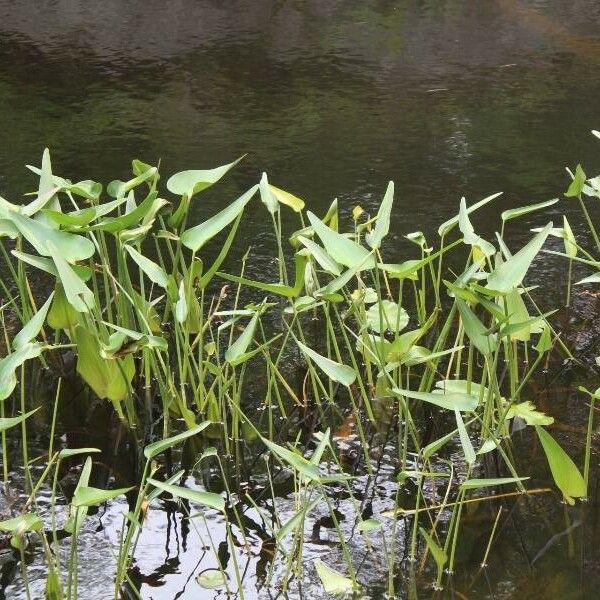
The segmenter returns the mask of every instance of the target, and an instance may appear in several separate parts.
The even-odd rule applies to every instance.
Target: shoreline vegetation
[[[0,422],[4,495],[12,488],[18,499],[1,515],[0,530],[13,549],[25,597],[32,598],[26,554],[43,555],[46,597],[53,599],[87,597],[79,587],[80,531],[95,509],[120,497],[128,502],[114,553],[114,597],[141,598],[132,575],[149,510],[170,499],[186,512],[202,546],[209,549],[217,568],[203,570],[195,582],[202,588],[246,594],[238,553],[247,547],[245,511],[250,508],[267,532],[262,541],[270,553],[260,587],[296,595],[306,572],[315,573],[326,593],[359,596],[366,590],[353,546],[356,537],[381,550],[387,595],[428,585],[442,591],[455,570],[463,515],[473,503],[546,494],[569,506],[586,499],[590,485],[597,391],[587,391],[589,415],[582,427],[582,455],[571,456],[549,430],[555,419],[533,403],[528,389],[552,362],[572,355],[553,323],[554,307],[546,307],[526,281],[542,252],[557,254],[570,265],[564,292],[567,306],[575,285],[600,283],[600,239],[587,204],[600,199],[600,177],[588,178],[579,165],[561,202],[578,202],[596,248],[580,247],[566,218],[551,223],[544,214],[559,198],[501,212],[495,239],[484,239],[474,229],[469,215],[498,197],[497,193],[469,206],[461,199],[456,216],[439,226],[435,240],[418,231],[405,235],[413,250],[386,263],[395,187],[390,181],[375,215],[355,206],[351,223],[342,223],[335,200],[323,216],[312,214],[302,199],[271,184],[266,174],[244,194],[202,222],[192,222],[192,206],[240,161],[209,170],[182,171],[162,182],[158,168],[134,159],[131,179],[103,185],[87,180],[74,183],[53,173],[48,149],[39,168],[28,167],[39,176],[39,188],[24,205],[0,199],[0,319],[3,343],[0,361]],[[99,448],[68,447],[61,439],[65,395],[76,380],[78,410],[100,402],[110,408],[135,466],[136,480],[110,475],[98,484]],[[250,208],[262,211],[277,240],[272,281],[255,280],[247,274],[253,258],[230,255]],[[316,509],[327,514],[340,560],[304,560],[305,529]],[[514,435],[541,446],[554,487],[532,485],[546,474],[528,471]],[[523,247],[511,248],[504,235],[515,219],[535,215],[540,224]],[[230,559],[226,565],[211,537],[211,521],[223,523]],[[351,537],[334,505],[340,493],[354,506]],[[382,479],[393,493],[376,512],[367,500]],[[277,509],[281,481],[294,506],[294,516],[284,519]],[[502,509],[490,527],[480,563],[488,563]],[[594,272],[582,281],[572,282],[571,264],[578,261]],[[61,486],[65,465],[78,474],[70,495]],[[208,467],[219,481],[219,491],[207,488],[200,473]],[[283,210],[298,219],[290,236],[281,223]],[[561,251],[544,249],[550,237],[561,239]],[[24,473],[17,485],[12,478],[17,469]],[[345,451],[352,441],[354,455],[350,461]],[[235,259],[236,272],[222,270]],[[37,394],[42,380],[49,393]]]

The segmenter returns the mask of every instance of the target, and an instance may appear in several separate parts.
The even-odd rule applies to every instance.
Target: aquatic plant
[[[492,242],[477,234],[470,218],[474,211],[497,198],[497,193],[469,206],[462,198],[457,215],[439,226],[435,243],[419,231],[404,235],[412,250],[390,263],[394,185],[389,183],[376,214],[356,206],[350,230],[345,231],[336,201],[320,218],[300,198],[271,184],[266,176],[215,214],[198,223],[198,196],[221,180],[240,160],[213,169],[183,171],[168,178],[164,198],[158,168],[134,159],[131,179],[102,185],[90,180],[75,182],[53,174],[47,149],[40,168],[29,167],[40,179],[32,200],[23,204],[0,199],[0,251],[4,261],[0,310],[7,353],[0,361],[0,427],[5,485],[10,483],[11,460],[24,467],[26,497],[15,516],[0,522],[20,556],[25,589],[29,595],[24,553],[30,543],[42,547],[47,567],[46,595],[52,599],[78,597],[78,535],[91,509],[125,493],[129,504],[115,553],[115,596],[140,596],[130,576],[148,512],[160,498],[178,499],[196,529],[204,526],[210,540],[207,510],[223,519],[232,562],[200,577],[198,584],[245,593],[236,547],[245,544],[243,508],[251,505],[266,523],[271,558],[263,585],[285,589],[314,567],[326,591],[334,594],[360,591],[361,579],[348,534],[334,508],[333,497],[341,491],[353,500],[355,526],[368,545],[377,539],[385,553],[388,594],[397,593],[402,526],[409,561],[423,570],[432,556],[437,587],[454,571],[464,506],[496,497],[519,497],[551,490],[527,487],[530,473],[521,471],[512,432],[524,429],[542,445],[555,483],[568,504],[587,495],[594,402],[590,408],[584,474],[546,429],[554,420],[534,405],[527,388],[553,352],[570,354],[526,283],[527,273],[550,235],[563,237],[566,257],[599,266],[576,242],[566,219],[561,230],[548,221],[523,247],[510,250],[503,233],[517,217],[541,213],[557,199],[502,212],[501,231]],[[95,448],[56,448],[55,435],[60,429],[62,381],[77,377],[85,388],[80,402],[109,402],[130,439],[140,467],[139,478],[121,487],[91,485]],[[252,256],[228,256],[250,208],[265,211],[273,229],[276,273],[262,279],[252,278]],[[307,564],[303,557],[305,521],[316,508],[328,509],[345,572],[322,561]],[[394,447],[394,503],[374,515],[365,511],[360,496],[380,477],[381,453],[386,444]],[[49,450],[42,456],[30,456],[29,422],[44,403],[50,404]],[[78,457],[84,460],[66,515],[59,512],[61,462]],[[207,462],[214,466],[222,482],[221,492],[188,487],[185,480]],[[279,517],[274,488],[280,477],[287,477],[296,511],[285,523]],[[567,195],[575,197],[599,191],[578,166]],[[52,400],[35,397],[36,372],[42,370],[55,391]],[[288,236],[293,258],[288,261],[282,210],[298,217],[298,229]],[[258,497],[249,493],[241,483],[260,474],[267,482]],[[358,454],[350,469],[341,449],[352,438]],[[172,453],[185,444],[189,448],[181,469],[173,465]],[[66,565],[58,549],[65,531],[71,541]],[[51,490],[50,513],[37,502],[41,490]],[[10,435],[17,430],[22,453],[11,453]],[[487,562],[497,519],[481,562]],[[427,424],[434,417],[438,423],[436,438]],[[461,455],[449,458],[448,447]],[[43,471],[32,469],[43,460]]]

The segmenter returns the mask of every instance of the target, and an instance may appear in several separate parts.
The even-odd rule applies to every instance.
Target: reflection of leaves
[[[545,414],[545,413],[538,411],[533,403],[528,401],[517,404],[513,404],[509,409],[506,416],[507,420],[516,417],[523,419],[528,425],[536,426],[534,425],[550,425],[554,422],[554,418]]]

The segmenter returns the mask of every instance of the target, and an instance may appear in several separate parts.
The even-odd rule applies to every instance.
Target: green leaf
[[[265,438],[261,438],[263,442],[273,454],[274,454],[285,463],[297,471],[309,481],[320,481],[321,478],[318,466],[313,464],[304,457]]]
[[[173,447],[187,439],[199,433],[208,427],[212,423],[209,421],[204,421],[204,422],[192,428],[173,436],[160,440],[149,445],[144,448],[144,457],[149,460],[155,458],[155,457],[168,449]]]
[[[245,207],[255,194],[259,186],[255,185],[240,197],[224,209],[206,221],[196,226],[186,230],[181,236],[181,241],[183,245],[196,252],[240,215]]]
[[[370,252],[360,245],[335,231],[326,225],[311,212],[307,213],[310,222],[315,232],[321,240],[328,254],[337,262],[350,268],[360,264],[364,269],[372,268],[375,264],[374,257],[369,256]]]
[[[233,363],[247,352],[249,346],[253,339],[259,317],[259,313],[258,311],[254,313],[252,318],[242,333],[228,349],[225,353],[225,358],[229,363]]]
[[[571,258],[577,257],[577,244],[572,230],[566,216],[563,215],[563,225],[565,254]]]
[[[40,531],[43,527],[43,521],[39,516],[33,513],[27,513],[10,519],[0,521],[0,531],[5,531],[17,536],[21,536],[27,532],[36,531]]]
[[[151,281],[166,290],[169,285],[169,280],[167,275],[163,269],[157,264],[144,256],[132,247],[126,244],[124,247],[132,258]]]
[[[225,503],[221,495],[215,493],[195,490],[158,481],[148,477],[148,482],[155,487],[176,497],[186,499],[198,504],[223,512],[225,508]]]
[[[448,233],[457,225],[459,220],[459,216],[458,215],[441,224],[438,229],[438,235],[444,236]],[[500,196],[503,192],[499,192],[491,195],[475,203],[466,209],[466,213],[469,214]]]
[[[24,421],[31,415],[35,413],[40,407],[16,417],[10,417],[0,418],[0,433],[22,423]]]
[[[52,256],[52,246],[59,248],[63,260],[70,263],[88,259],[95,253],[95,247],[91,240],[84,237],[49,227],[38,221],[14,212],[11,217],[12,222],[23,236],[35,249],[37,253],[43,256]]]
[[[578,164],[573,179],[564,195],[569,198],[570,197],[576,197],[580,196],[587,178],[585,173],[582,168],[580,164]]]
[[[307,248],[310,253],[323,269],[332,275],[339,276],[342,272],[339,264],[320,246],[313,241],[303,236],[298,236],[298,240]]]
[[[165,205],[165,201],[157,198],[157,192],[154,191],[149,193],[143,201],[138,206],[131,209],[122,215],[116,217],[108,218],[90,227],[90,231],[104,231],[115,234],[131,228],[138,225],[142,219],[148,219],[154,216],[159,209]],[[133,191],[129,197],[133,200]]]
[[[16,369],[28,360],[39,356],[44,348],[44,345],[40,343],[28,343],[1,359],[0,360],[0,402],[9,397],[17,385]]]
[[[486,257],[492,256],[495,252],[494,246],[490,243],[476,234],[468,216],[465,199],[462,198],[460,203],[459,216],[459,228],[463,236],[464,243],[473,247],[475,257],[477,258],[477,250]]]
[[[43,326],[55,292],[52,292],[44,304],[22,329],[17,333],[12,342],[13,349],[17,350],[36,338]]]
[[[133,489],[133,487],[122,488],[106,490],[93,487],[83,486],[77,489],[73,498],[73,506],[78,507],[87,507],[104,503],[120,495],[122,495]]]
[[[83,454],[100,453],[101,451],[100,449],[91,447],[84,448],[78,448],[74,449],[66,448],[59,450],[58,455],[59,459],[68,458],[74,456]]]
[[[543,209],[555,204],[560,200],[554,199],[538,203],[521,207],[518,207],[506,210],[501,213],[501,217],[503,221],[506,221],[520,217],[535,211]]]
[[[60,250],[50,242],[49,247],[52,259],[55,265],[58,275],[59,280],[65,293],[65,297],[76,312],[87,313],[95,304],[95,297],[92,291],[87,287],[68,262],[65,261]]]
[[[227,586],[227,577],[225,572],[215,568],[210,568],[203,571],[196,577],[196,581],[203,589],[218,589]]]
[[[541,427],[536,425],[536,431],[540,440],[548,461],[553,478],[557,486],[561,491],[567,503],[573,506],[575,497],[585,497],[587,492],[585,481],[580,472],[572,460],[550,434]]]
[[[288,192],[279,188],[278,188],[271,184],[269,184],[269,189],[275,196],[280,204],[286,205],[299,214],[305,206],[305,204],[303,200]]]
[[[465,333],[474,346],[484,355],[489,354],[494,350],[497,344],[497,340],[493,334],[487,334],[488,328],[484,326],[475,314],[462,299],[456,298],[457,307],[461,316]]]
[[[245,157],[242,156],[233,162],[212,169],[204,170],[187,170],[176,173],[169,178],[166,184],[168,190],[172,193],[181,196],[186,196],[190,199],[196,194],[210,187],[216,183],[233,167]]]
[[[179,286],[178,295],[178,299],[175,305],[174,310],[174,314],[176,321],[183,324],[186,320],[189,312],[186,297],[186,292],[185,287],[184,280],[182,279]]]
[[[62,285],[57,281],[55,289],[55,296],[47,316],[47,322],[50,327],[56,330],[64,329],[69,330],[77,325],[79,321],[78,313],[69,302],[67,298]]]
[[[394,189],[394,185],[393,181],[390,181],[381,204],[379,208],[374,229],[365,235],[365,240],[372,249],[379,249],[383,240],[389,231],[392,206],[393,205]]]
[[[453,439],[458,432],[458,429],[456,429],[436,440],[430,443],[422,449],[423,460],[427,460],[433,456],[436,452]]]
[[[368,518],[368,519],[360,521],[357,526],[357,530],[362,533],[364,533],[377,530],[382,527],[382,522],[374,518]]]
[[[477,479],[477,478],[465,480],[460,486],[460,490],[467,490],[498,486],[521,482],[530,478],[528,477],[509,477],[505,478],[485,478]]]
[[[276,531],[275,536],[276,540],[280,541],[286,538],[290,534],[296,532],[303,523],[306,515],[316,507],[323,498],[320,494],[313,502],[305,504],[300,510],[296,512],[294,516],[290,519]]]
[[[304,273],[306,264],[308,259],[303,253],[299,252],[295,254],[295,281],[294,286],[290,286],[282,284],[265,283],[258,281],[251,280],[241,277],[221,272],[218,272],[217,275],[222,278],[245,286],[252,287],[275,294],[290,298],[297,298],[300,294],[304,286]]]
[[[77,345],[77,371],[99,398],[106,398],[117,404],[127,397],[132,379],[135,373],[135,364],[131,355],[116,359],[106,359],[102,357],[100,344],[95,335],[79,324],[75,329],[75,341]]]
[[[127,182],[116,180],[110,182],[107,187],[107,192],[109,195],[119,199],[125,196],[135,188],[157,175],[158,171],[156,167],[150,167]]]
[[[513,288],[519,286],[522,282],[532,262],[542,247],[552,227],[552,223],[548,223],[541,232],[537,234],[519,251],[503,263],[499,265],[489,274],[486,288],[501,293],[507,293]]]
[[[329,378],[344,385],[349,386],[356,380],[356,373],[353,368],[336,362],[319,354],[307,346],[297,340],[295,341],[304,354],[310,358]]]
[[[413,391],[405,389],[393,388],[392,391],[395,395],[403,396],[427,402],[448,410],[456,410],[469,412],[475,410],[478,404],[478,396],[473,394],[460,393],[424,392]]]
[[[326,593],[336,595],[345,595],[353,590],[353,585],[352,580],[335,570],[327,566],[320,560],[316,560],[314,564],[319,577]]]
[[[267,175],[263,171],[259,186],[260,196],[262,203],[266,206],[268,211],[273,215],[279,210],[278,202],[276,197],[271,191],[268,182]]]
[[[409,316],[405,309],[401,307],[396,303],[390,300],[384,299],[371,306],[366,313],[366,322],[369,328],[378,333],[386,330],[390,330],[397,333],[406,327],[409,321]]]
[[[58,279],[59,275],[53,260],[49,258],[45,258],[14,250],[10,252],[21,261],[34,267],[49,273]],[[81,265],[70,265],[71,267],[78,277],[84,281],[90,279],[92,272],[89,267]]]
[[[476,457],[475,452],[470,439],[463,420],[459,410],[455,408],[455,414],[458,432],[465,459],[469,466],[471,466],[475,463]]]
[[[64,526],[65,531],[72,534],[79,530],[88,512],[88,507],[77,507],[72,503],[69,510],[69,515]],[[82,468],[79,479],[73,495],[77,494],[78,490],[88,486],[92,467],[92,459],[88,456]]]
[[[181,478],[185,473],[185,469],[181,469],[174,473],[163,482],[163,484],[173,484],[177,481],[181,479]],[[148,503],[150,503],[156,499],[162,494],[162,490],[155,487],[152,491],[148,492],[146,496]]]
[[[446,552],[444,550],[423,527],[419,527],[419,531],[425,540],[428,548],[436,564],[438,571],[438,577],[441,575],[443,568],[446,563],[448,559]]]
[[[536,426],[534,425],[543,426],[554,424],[554,418],[545,414],[545,413],[538,411],[533,403],[528,401],[511,405],[506,414],[506,419],[511,419],[517,417],[521,418],[529,425]]]

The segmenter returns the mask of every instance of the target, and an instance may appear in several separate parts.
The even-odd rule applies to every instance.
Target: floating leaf
[[[409,316],[405,309],[401,307],[396,303],[389,300],[385,299],[372,305],[366,313],[366,321],[369,328],[378,333],[386,330],[390,330],[394,332],[399,332],[407,326],[409,321]]]
[[[345,595],[353,590],[353,585],[352,580],[335,570],[329,567],[319,560],[316,560],[314,564],[318,575],[322,583],[324,589],[326,593],[336,595]]]
[[[225,572],[221,570],[212,568],[210,569],[206,569],[197,575],[196,581],[202,588],[209,589],[217,589],[227,586],[227,577]]]
[[[43,522],[39,516],[33,513],[28,513],[9,519],[0,521],[0,531],[5,531],[17,536],[21,536],[30,531],[40,531],[43,527]]]
[[[537,426],[544,426],[554,424],[554,418],[545,414],[545,413],[538,411],[533,403],[529,401],[524,402],[511,405],[506,414],[506,419],[511,419],[517,417],[523,419],[528,425]]]

